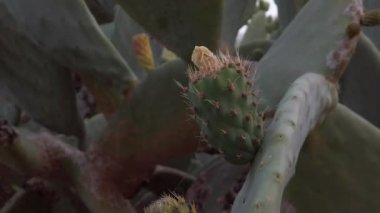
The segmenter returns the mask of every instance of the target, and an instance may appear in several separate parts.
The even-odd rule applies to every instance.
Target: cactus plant
[[[378,2],[355,0],[298,0],[278,1],[279,18],[268,18],[265,14],[269,4],[263,0],[161,1],[139,0],[34,0],[0,0],[0,55],[0,186],[1,210],[5,212],[35,211],[44,212],[231,212],[379,212],[380,206],[376,199],[380,195],[379,178],[380,130],[374,125],[379,125],[378,102],[373,101],[379,77]],[[247,23],[248,29],[242,43],[236,43],[238,29]],[[179,193],[174,196],[159,197]]]

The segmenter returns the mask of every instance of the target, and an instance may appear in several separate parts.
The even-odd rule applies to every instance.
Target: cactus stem
[[[287,184],[294,173],[299,152],[308,134],[325,116],[330,110],[334,108],[338,101],[337,86],[329,81],[323,76],[318,74],[310,73],[302,76],[297,79],[286,93],[279,104],[274,118],[269,126],[259,153],[242,188],[234,202],[231,213],[241,213],[256,212],[259,204],[259,212],[280,212],[282,198],[283,192]],[[297,100],[292,100],[291,96],[298,96]],[[298,121],[297,123],[287,122],[289,120],[294,121]],[[302,91],[306,91],[306,97]],[[295,127],[291,128],[288,127],[295,125]],[[273,146],[274,142],[277,145]]]

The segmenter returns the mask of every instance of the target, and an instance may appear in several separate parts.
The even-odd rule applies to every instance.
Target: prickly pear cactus
[[[258,101],[253,87],[253,83],[249,80],[249,76],[255,75],[251,64],[241,60],[237,57],[221,54],[217,57],[205,47],[196,47],[193,52],[192,59],[197,68],[189,71],[189,78],[190,80],[188,88],[182,87],[185,96],[189,101],[193,116],[197,122],[201,129],[201,135],[202,139],[208,142],[214,147],[218,148],[227,160],[233,163],[241,164],[246,163],[253,159],[261,140],[263,132],[263,114],[259,112],[256,106]]]

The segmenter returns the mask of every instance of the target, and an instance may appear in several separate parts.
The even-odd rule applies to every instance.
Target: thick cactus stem
[[[182,87],[182,91],[189,101],[193,116],[197,122],[201,129],[203,140],[208,142],[214,147],[221,150],[226,160],[238,164],[247,163],[253,159],[260,143],[263,133],[262,126],[263,118],[261,113],[256,109],[257,101],[252,82],[248,78],[252,76],[254,72],[249,63],[241,60],[239,58],[221,54],[217,57],[205,47],[195,47],[192,57],[192,60],[198,69],[189,71],[189,78],[190,80],[188,88]]]
[[[255,212],[276,213],[280,212],[282,197],[283,192],[288,182],[295,172],[295,168],[299,152],[310,130],[314,128],[323,118],[337,103],[337,92],[336,85],[327,80],[322,75],[309,73],[302,76],[295,81],[282,100],[279,105],[272,122],[268,128],[261,151],[248,175],[246,180],[233,205],[232,210],[233,213],[250,213]]]

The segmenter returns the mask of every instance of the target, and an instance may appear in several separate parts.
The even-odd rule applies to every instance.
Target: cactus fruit
[[[205,47],[195,47],[192,57],[192,61],[197,67],[197,69],[189,71],[189,88],[182,87],[185,96],[189,101],[194,117],[201,129],[201,135],[202,139],[210,143],[213,147],[218,148],[227,160],[233,163],[242,164],[249,162],[253,159],[261,140],[263,133],[263,113],[259,112],[257,108],[257,98],[252,82],[247,79],[254,74],[251,64],[236,57],[230,56],[229,54],[216,56]]]
[[[180,196],[176,195],[173,196],[167,195],[158,200],[153,203],[147,208],[145,209],[145,213],[197,213],[197,212],[196,208],[192,205],[187,204],[184,198]]]

